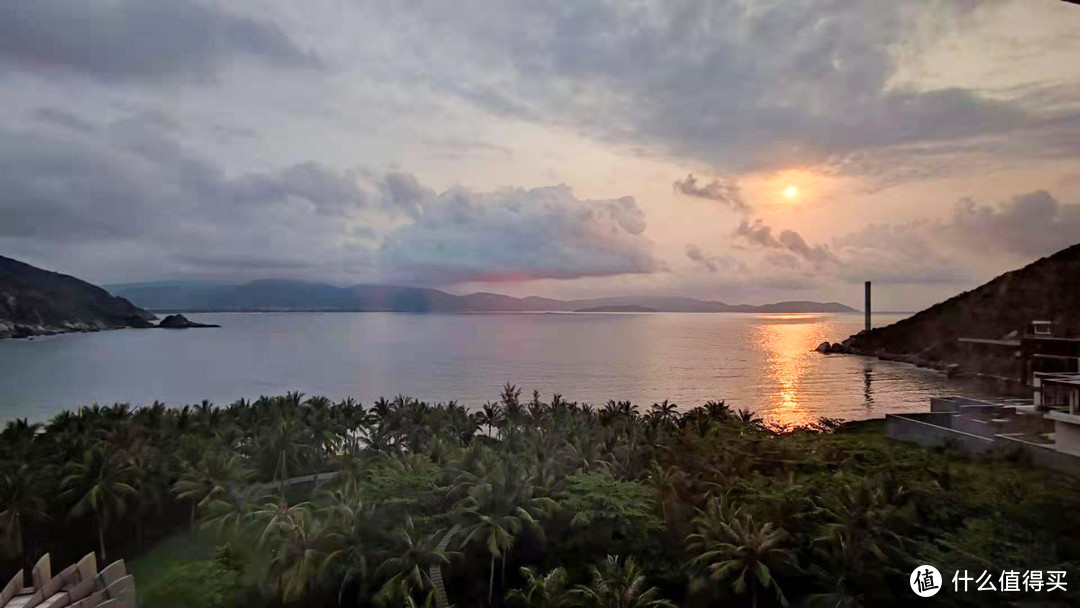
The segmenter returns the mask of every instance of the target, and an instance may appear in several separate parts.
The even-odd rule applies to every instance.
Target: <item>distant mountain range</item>
[[[111,295],[105,290],[70,276],[44,270],[13,259],[0,256],[0,338],[17,338],[78,331],[93,331],[126,327],[151,327],[150,320],[155,317],[124,299]]]
[[[161,311],[227,311],[250,310],[325,311],[468,312],[756,312],[783,313],[816,312],[856,312],[851,307],[835,302],[822,303],[805,301],[783,302],[759,306],[738,305],[673,296],[628,296],[572,300],[561,300],[538,297],[519,298],[484,292],[459,296],[435,289],[379,285],[360,285],[341,287],[320,283],[280,280],[259,280],[241,284],[203,281],[175,281],[108,285],[108,290],[145,308]]]

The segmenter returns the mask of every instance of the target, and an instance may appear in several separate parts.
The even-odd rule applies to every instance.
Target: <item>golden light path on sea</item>
[[[813,350],[820,342],[822,334],[819,324],[812,321],[817,315],[791,314],[777,314],[765,317],[773,322],[760,326],[759,338],[761,346],[767,355],[767,364],[762,368],[767,377],[762,379],[762,383],[775,383],[779,388],[780,401],[770,409],[761,413],[769,422],[785,426],[795,426],[807,424],[816,420],[816,416],[810,414],[798,403],[802,379],[809,372],[809,357],[817,355]]]

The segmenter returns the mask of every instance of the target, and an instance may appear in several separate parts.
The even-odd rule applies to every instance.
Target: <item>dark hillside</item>
[[[125,299],[113,296],[103,289],[70,276],[47,271],[0,255],[0,338],[23,337],[77,331],[92,331],[125,327],[149,327],[153,315],[135,306]]]
[[[958,337],[1001,338],[1013,332],[1022,333],[1032,320],[1052,320],[1055,335],[1061,337],[1080,337],[1080,243],[1016,270],[1004,274],[977,288],[960,294],[894,324],[851,336],[843,344],[844,350],[858,354],[881,355],[903,355],[914,362],[939,363],[961,362],[962,353]]]

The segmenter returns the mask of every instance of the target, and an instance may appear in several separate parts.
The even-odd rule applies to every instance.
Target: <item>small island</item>
[[[182,314],[173,314],[165,317],[158,325],[159,328],[173,329],[196,328],[216,328],[221,325],[199,323],[191,321]]]
[[[608,306],[600,306],[578,309],[573,312],[579,313],[646,313],[659,312],[657,309],[638,305],[610,305]]]

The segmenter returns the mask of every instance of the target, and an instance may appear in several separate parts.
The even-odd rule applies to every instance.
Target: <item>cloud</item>
[[[692,244],[688,244],[686,248],[686,256],[690,259],[701,264],[710,272],[716,272],[719,266],[696,245]]]
[[[888,224],[873,224],[833,240],[834,249],[844,260],[844,274],[851,279],[879,277],[881,281],[917,283],[958,282],[987,277],[1009,268],[1055,252],[1080,242],[1080,204],[1063,204],[1045,190],[1017,194],[1007,201],[994,205],[980,204],[968,198],[957,201],[950,216],[939,220],[918,220]]]
[[[1040,190],[1015,196],[1008,201],[998,205],[980,205],[970,198],[956,202],[951,218],[934,227],[934,231],[974,252],[1005,251],[1028,258],[1046,255],[1080,242],[1080,204],[1063,204],[1047,192]]]
[[[0,249],[12,256],[23,250],[44,263],[60,261],[71,273],[85,268],[90,279],[107,269],[122,268],[125,274],[107,279],[191,276],[209,278],[303,278],[352,282],[389,280],[425,284],[541,278],[561,279],[655,272],[663,268],[645,235],[645,214],[631,196],[608,200],[580,200],[565,186],[476,192],[459,188],[439,194],[408,173],[341,170],[310,161],[271,170],[231,174],[173,139],[171,131],[150,120],[121,120],[91,131],[46,129],[0,130],[0,237]]]
[[[762,252],[763,272],[796,273],[805,276],[814,276],[821,280],[841,280],[854,283],[869,280],[885,283],[924,283],[957,282],[969,279],[970,275],[949,258],[937,253],[932,245],[933,239],[924,233],[920,226],[870,225],[858,231],[833,239],[832,246],[808,243],[798,232],[788,229],[781,230],[778,237],[773,235],[773,228],[759,219],[751,223],[744,220],[735,231],[736,238]]]
[[[44,123],[77,131],[88,132],[95,130],[93,124],[63,109],[52,107],[40,107],[32,113],[35,119]]]
[[[752,223],[745,219],[743,219],[733,234],[738,237],[742,237],[752,244],[763,247],[772,248],[782,248],[783,246],[772,234],[772,228],[764,223],[761,219],[757,219]]]
[[[815,265],[820,266],[827,262],[835,261],[835,259],[826,246],[818,245],[812,247],[808,245],[801,235],[794,231],[790,230],[785,230],[780,233],[779,242],[783,247]]]
[[[436,194],[433,190],[422,185],[413,174],[398,172],[388,172],[378,183],[378,187],[384,198],[391,206],[401,209],[405,214],[415,217],[421,213],[421,204],[426,200],[432,199]]]
[[[930,229],[932,222],[916,221],[896,224],[871,224],[859,230],[838,237],[832,240],[833,249],[841,262],[837,270],[839,279],[852,283],[859,283],[868,280],[884,284],[911,284],[968,283],[974,280],[976,272],[958,259],[955,253],[941,246],[941,242]]]
[[[742,197],[737,183],[733,180],[726,180],[715,179],[711,182],[699,186],[697,179],[691,173],[684,179],[673,182],[673,188],[685,195],[717,201],[725,204],[738,211],[748,211],[749,207]]]
[[[985,205],[966,198],[957,202],[950,217],[937,220],[921,219],[904,222],[870,224],[862,229],[832,238],[831,245],[807,243],[796,231],[782,230],[777,237],[772,227],[759,220],[741,222],[735,232],[736,238],[764,253],[763,260],[769,268],[787,271],[799,271],[854,283],[866,280],[895,284],[958,284],[987,279],[1001,271],[1052,253],[1080,242],[1080,204],[1064,204],[1047,192],[1041,190],[1020,194],[996,205]]]
[[[747,270],[746,264],[730,256],[724,255],[716,255],[705,252],[700,247],[695,244],[687,244],[685,253],[688,258],[706,269],[709,273],[715,273],[721,270],[729,271],[729,273],[740,273]]]
[[[972,3],[909,2],[905,3],[719,3],[708,1],[621,3],[531,3],[525,7],[484,0],[472,0],[456,11],[439,10],[433,2],[419,2],[417,12],[439,14],[440,24],[431,34],[447,54],[436,83],[491,112],[529,120],[555,121],[597,138],[647,146],[673,156],[697,160],[720,170],[735,172],[792,167],[821,167],[852,174],[874,170],[884,182],[922,178],[923,173],[904,173],[904,166],[878,157],[918,159],[921,154],[960,153],[956,144],[1004,145],[1004,154],[1016,160],[1037,152],[1061,158],[1073,154],[1080,129],[1080,107],[1027,86],[1003,95],[972,87],[943,86],[921,89],[896,80],[903,59],[913,57],[939,39],[974,26],[983,15]],[[855,150],[864,160],[857,163],[836,162]]]
[[[297,48],[281,28],[270,20],[239,15],[197,0],[157,0],[150,2],[135,0],[87,1],[45,0],[5,0],[0,6],[0,59],[25,70],[81,73],[106,80],[157,79],[179,75],[202,77],[212,76],[219,65],[229,58],[240,56],[255,58],[279,66],[298,67],[318,65],[318,61],[310,54]]]
[[[577,199],[566,185],[529,189],[511,188],[485,194],[457,188],[425,201],[416,223],[406,225],[390,234],[380,250],[383,263],[395,273],[410,280],[439,284],[472,281],[515,281],[539,279],[563,279],[657,272],[664,267],[653,254],[651,242],[642,235],[645,227],[644,214],[632,198],[594,201]]]

